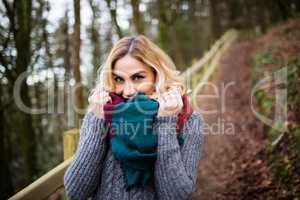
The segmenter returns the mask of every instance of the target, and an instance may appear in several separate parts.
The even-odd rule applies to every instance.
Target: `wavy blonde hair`
[[[115,64],[117,60],[127,55],[129,55],[134,58],[153,69],[155,73],[155,90],[156,94],[164,92],[172,85],[176,85],[180,87],[182,95],[186,94],[187,89],[177,70],[175,65],[169,56],[161,49],[151,41],[147,37],[143,35],[139,35],[134,37],[124,37],[118,41],[116,45],[112,49],[103,65],[99,68],[98,73],[99,75],[95,85],[100,84],[103,88],[109,91],[113,91],[115,90],[112,73]]]

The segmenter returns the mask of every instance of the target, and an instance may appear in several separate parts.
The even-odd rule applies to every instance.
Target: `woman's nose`
[[[123,91],[123,95],[125,98],[129,98],[135,95],[136,91],[133,84],[131,83],[127,83],[127,85],[126,83]]]

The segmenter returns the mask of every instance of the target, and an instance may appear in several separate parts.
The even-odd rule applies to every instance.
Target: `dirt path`
[[[264,152],[265,142],[262,123],[257,120],[253,114],[250,105],[251,83],[251,77],[250,56],[254,48],[254,44],[240,41],[241,42],[235,42],[222,58],[219,67],[218,73],[214,78],[212,82],[214,86],[208,86],[199,96],[199,107],[208,126],[205,127],[205,142],[203,152],[203,156],[200,164],[197,191],[193,194],[193,199],[201,200],[220,199],[266,199],[267,194],[272,187],[270,179],[269,170],[264,160]],[[219,97],[210,98],[203,96],[206,94],[218,95],[219,92]]]

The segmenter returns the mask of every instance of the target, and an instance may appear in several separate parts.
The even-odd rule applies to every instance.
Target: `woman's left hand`
[[[158,97],[159,106],[158,115],[159,116],[166,116],[175,115],[181,112],[181,111],[183,107],[183,102],[182,100],[180,88],[179,88],[176,86],[171,86],[169,90]]]

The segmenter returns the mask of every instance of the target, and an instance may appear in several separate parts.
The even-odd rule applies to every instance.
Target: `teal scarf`
[[[157,149],[158,137],[153,128],[153,123],[158,111],[159,103],[155,100],[150,99],[144,94],[140,93],[131,99],[126,101],[121,97],[113,93],[109,93],[112,99],[112,103],[108,103],[104,106],[105,120],[109,128],[109,135],[112,152],[115,158],[120,161],[126,185],[127,190],[135,186],[145,186],[154,183],[154,169],[157,156]],[[182,134],[177,134],[179,144],[182,145],[183,141]]]

